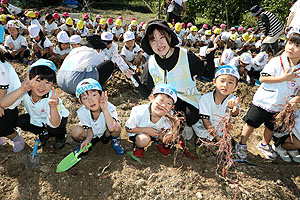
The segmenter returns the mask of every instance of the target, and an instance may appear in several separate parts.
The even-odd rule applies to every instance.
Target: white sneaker
[[[290,157],[287,152],[287,150],[283,149],[280,144],[277,148],[273,143],[272,148],[280,157],[281,157],[283,161],[287,162],[291,162],[292,161]]]
[[[290,150],[292,151],[287,151],[288,154],[292,157],[293,161],[298,162],[296,163],[300,163],[300,156],[298,150]]]
[[[247,145],[246,144],[244,145],[240,144],[240,142],[238,142],[235,146],[236,154],[239,158],[245,160],[247,157],[247,151],[248,153],[247,149]]]
[[[191,139],[194,133],[193,128],[188,126],[185,126],[184,131],[183,129],[182,135],[184,139],[189,140]]]
[[[5,145],[7,142],[5,137],[0,137],[0,146],[3,145]]]
[[[261,151],[266,158],[271,160],[275,160],[277,157],[277,156],[276,152],[272,149],[271,145],[262,146],[264,145],[262,145],[262,141],[260,141],[256,146],[259,151]]]

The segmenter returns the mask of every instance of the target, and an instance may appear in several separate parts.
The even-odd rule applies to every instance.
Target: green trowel
[[[88,147],[84,147],[75,154],[76,153],[72,152],[61,161],[58,165],[56,171],[57,173],[62,172],[63,172],[69,169],[81,160],[81,158],[78,158],[78,156],[92,146],[91,142],[90,144],[89,142]]]

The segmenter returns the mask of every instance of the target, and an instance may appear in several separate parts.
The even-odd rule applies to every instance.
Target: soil
[[[202,153],[193,160],[188,157],[179,149],[174,165],[174,156],[168,157],[162,157],[153,144],[145,153],[145,165],[141,165],[128,156],[117,156],[109,144],[105,145],[101,143],[96,144],[88,153],[84,155],[79,163],[64,173],[56,173],[56,165],[78,145],[70,136],[70,129],[78,123],[76,112],[80,105],[74,96],[65,93],[61,97],[66,107],[70,112],[67,127],[68,134],[65,147],[57,152],[52,146],[55,141],[52,137],[44,148],[37,151],[40,157],[39,167],[35,169],[25,169],[25,158],[32,150],[36,136],[28,132],[23,132],[26,145],[24,150],[19,153],[13,153],[10,140],[6,145],[0,147],[0,199],[100,199],[190,199],[194,200],[201,199],[234,199],[237,192],[237,186],[217,178],[215,174],[217,156],[212,152],[202,149]],[[253,132],[248,142],[249,160],[256,165],[242,163],[237,165],[239,192],[236,199],[300,199],[300,176],[299,163],[286,163],[280,159],[270,161],[263,159],[255,147],[262,138],[263,126]],[[121,72],[115,69],[114,74],[104,87],[108,92],[110,102],[117,106],[118,115],[123,125],[129,117],[131,108],[136,105],[147,103],[148,99],[143,99]],[[244,124],[242,119],[249,107],[257,87],[250,87],[240,82],[234,94],[241,98],[240,109],[240,114],[232,119],[233,123],[232,135],[237,142]],[[24,80],[28,65],[12,63],[22,81]],[[197,81],[199,91],[203,94],[213,90],[213,84]],[[128,140],[124,127],[122,133],[122,146],[128,151],[132,151],[132,145]],[[185,143],[189,151],[195,157],[194,137]],[[20,113],[25,112],[20,105]]]

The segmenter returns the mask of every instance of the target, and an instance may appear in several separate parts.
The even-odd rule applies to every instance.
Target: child
[[[50,41],[43,33],[39,28],[40,27],[34,24],[28,27],[28,28],[31,39],[33,43],[32,48],[32,49],[34,53],[32,57],[33,62],[34,61],[36,56],[38,59],[43,58],[48,59],[53,53],[53,45]]]
[[[44,34],[47,35],[45,34],[52,35],[56,36],[58,34],[59,30],[56,23],[55,24],[54,19],[52,15],[51,14],[47,14],[45,18],[46,23],[45,21],[46,32],[45,30]]]
[[[234,57],[234,52],[230,49],[225,49],[222,54],[221,57],[217,58],[214,59],[215,67],[216,69],[224,65],[228,65],[233,57]]]
[[[106,19],[105,18],[101,18],[100,20],[100,24],[96,30],[96,34],[99,34],[100,35],[104,32],[108,32],[108,26],[106,22]]]
[[[133,107],[129,118],[126,123],[125,127],[130,139],[134,144],[133,154],[137,157],[144,159],[144,148],[148,146],[151,141],[156,141],[156,146],[159,151],[163,156],[167,156],[171,155],[171,149],[164,144],[159,137],[162,131],[170,128],[171,124],[169,120],[165,115],[170,114],[177,100],[177,91],[167,84],[158,84],[153,91],[149,98],[150,98],[151,104],[146,104]]]
[[[34,12],[36,16],[36,18],[41,25],[44,26],[45,24],[45,19],[42,17],[41,16],[39,12],[37,11]]]
[[[54,13],[53,15],[54,21],[57,25],[57,26],[61,26],[63,23],[58,13]]]
[[[208,29],[208,25],[207,24],[203,24],[202,28],[198,31],[198,35],[200,36],[204,36],[205,33]]]
[[[55,137],[55,141],[54,148],[58,150],[64,146],[65,142],[66,128],[67,118],[69,114],[56,94],[55,94],[53,85],[56,83],[56,68],[53,62],[45,59],[41,59],[32,64],[27,73],[27,79],[18,89],[2,98],[0,102],[0,106],[5,108],[15,103],[18,99],[22,97],[27,113],[18,117],[17,124],[22,130],[31,132],[38,135],[42,146],[45,146],[47,140],[51,137]]]
[[[113,27],[112,32],[114,36],[114,41],[118,42],[122,42],[123,41],[123,37],[124,29],[122,27],[122,23],[121,19],[117,19],[115,23],[115,25],[117,26]]]
[[[34,24],[38,25],[43,32],[43,28],[39,22],[36,18],[36,14],[32,11],[28,11],[25,15],[30,21],[31,26],[33,24]]]
[[[237,44],[236,41],[237,40],[237,36],[238,35],[234,34],[230,36],[228,41],[228,45],[227,48],[234,50],[238,49],[237,48]]]
[[[59,65],[62,63],[65,58],[70,52],[72,49],[72,47],[70,47],[69,38],[69,37],[65,31],[62,31],[57,34],[58,44],[54,47],[53,52],[53,57],[52,55],[49,59],[53,61],[53,62],[58,64]]]
[[[109,32],[103,32],[101,35],[101,40],[107,43],[107,47],[104,49],[103,50],[105,53],[108,59],[111,60],[113,56],[114,52],[116,54],[118,54],[118,45],[112,41],[113,39],[113,34]]]
[[[66,20],[69,16],[68,12],[64,12],[62,15],[62,23],[66,23]]]
[[[84,14],[83,17],[84,26],[88,28],[88,29],[92,29],[93,28],[93,24],[91,20],[89,18],[88,14]]]
[[[182,26],[180,22],[178,22],[175,24],[175,28],[174,32],[177,37],[180,38],[181,42],[182,40],[182,46],[184,46],[186,42],[186,37],[185,39],[186,34],[185,36],[185,31],[182,30]]]
[[[250,71],[251,67],[249,66],[252,62],[252,55],[249,53],[244,53],[240,56],[236,57],[232,58],[232,59],[229,64],[230,65],[234,66],[238,69],[240,76],[243,76],[243,81],[248,84],[252,83],[251,82],[250,78],[248,74],[248,71]]]
[[[237,34],[238,38],[242,37],[242,36],[244,33],[244,28],[240,26],[239,28],[238,26],[238,30]]]
[[[115,24],[113,23],[113,19],[111,16],[109,19],[108,17],[107,23],[107,27],[109,31],[112,31],[113,27],[115,27]]]
[[[200,46],[200,42],[198,38],[198,33],[197,35],[198,28],[196,26],[192,26],[190,29],[191,33],[187,36],[187,44],[185,44],[189,47],[195,47]]]
[[[77,115],[80,121],[80,125],[78,125],[72,128],[72,138],[77,141],[82,141],[81,148],[86,147],[91,141],[93,145],[100,141],[105,144],[110,140],[113,148],[118,155],[123,155],[125,152],[123,148],[120,144],[120,139],[121,127],[120,122],[117,115],[116,107],[109,102],[108,101],[107,92],[102,90],[101,84],[95,80],[91,78],[82,80],[77,86],[76,89],[76,96],[79,100],[82,105],[82,107],[77,111]]]
[[[204,34],[201,38],[201,46],[207,46],[209,44],[211,40],[211,36],[212,34],[211,30],[206,30]]]
[[[12,5],[7,2],[7,0],[1,0],[1,6],[3,6],[9,13],[10,14],[17,18],[17,17],[21,17],[22,15],[22,9]]]
[[[237,116],[239,113],[239,98],[236,98],[232,93],[238,85],[238,81],[240,78],[237,68],[229,65],[225,65],[218,68],[215,75],[213,82],[215,86],[215,90],[211,92],[204,94],[201,98],[199,102],[199,108],[200,120],[197,124],[193,125],[193,129],[195,130],[195,134],[203,140],[219,141],[223,135],[222,129],[214,130],[218,125],[221,118],[225,116],[229,111],[232,116]],[[198,155],[200,140],[199,142],[199,138],[196,138],[196,152]]]
[[[68,17],[66,20],[66,23],[60,26],[59,29],[66,32],[70,38],[72,35],[75,35],[75,30],[73,24],[74,23],[72,18]]]
[[[20,129],[16,129],[16,124],[18,117],[18,111],[17,107],[20,103],[20,99],[12,105],[8,107],[0,107],[0,146],[6,143],[6,138],[12,139],[13,149],[14,152],[21,152],[24,148],[24,140],[21,134]],[[20,87],[21,85],[20,81],[17,74],[12,66],[6,61],[2,50],[0,50],[0,63],[1,61],[0,68],[0,101],[4,96],[9,94]]]
[[[271,140],[273,134],[274,126],[273,121],[276,114],[281,111],[286,103],[287,96],[292,95],[296,95],[295,97],[290,99],[289,102],[292,106],[292,109],[295,110],[300,96],[299,87],[300,82],[298,69],[292,68],[300,63],[300,35],[299,28],[294,28],[289,32],[285,51],[281,55],[273,58],[269,61],[260,74],[261,76],[259,80],[262,83],[255,94],[250,108],[244,118],[245,124],[242,132],[241,141],[236,146],[236,155],[242,159],[246,159],[247,155],[247,141],[254,129],[259,127],[263,122],[265,125],[264,136],[262,141],[257,144],[257,149],[262,152],[267,159],[276,159],[277,156],[269,143]],[[297,146],[300,141],[294,141]],[[290,142],[288,138],[286,142]]]
[[[260,85],[259,79],[260,77],[260,73],[263,69],[264,67],[267,63],[268,58],[268,54],[265,52],[261,52],[256,55],[256,56],[253,60],[253,61],[250,65],[251,68],[249,72],[248,73],[250,77],[251,81],[251,85]]]
[[[10,20],[7,24],[9,34],[5,38],[5,43],[4,45],[7,51],[4,56],[9,60],[14,61],[21,61],[26,64],[28,62],[28,58],[30,55],[30,51],[28,47],[27,41],[25,37],[19,34],[20,27],[18,23],[14,20]]]
[[[231,27],[230,31],[230,35],[236,35],[237,36],[236,28],[235,27]]]
[[[124,40],[125,44],[122,49],[121,51],[121,55],[125,61],[129,66],[131,66],[133,65],[137,67],[141,64],[142,59],[142,50],[139,45],[138,46],[135,42],[135,37],[133,32],[127,31],[124,35]]]
[[[138,38],[139,33],[138,24],[136,20],[132,20],[128,28],[128,32],[129,31],[133,32],[135,36],[135,40],[138,42],[140,42],[139,37]]]
[[[82,36],[80,37],[85,37],[89,35],[89,31],[87,27],[85,25],[84,27],[84,22],[82,20],[78,20],[77,25],[75,30],[76,34]]]
[[[70,37],[70,44],[72,48],[72,49],[83,46],[81,44],[82,38],[78,35],[74,35]]]
[[[100,25],[100,21],[101,17],[100,15],[96,15],[96,17],[94,21],[93,22],[93,29],[97,29]]]

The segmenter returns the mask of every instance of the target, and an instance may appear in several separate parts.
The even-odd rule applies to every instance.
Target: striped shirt
[[[258,21],[258,25],[259,29],[263,32],[268,36],[273,37],[277,34],[283,30],[283,26],[279,20],[273,13],[267,11],[263,11],[265,12],[262,12]],[[267,20],[264,20],[265,17],[267,17]]]

